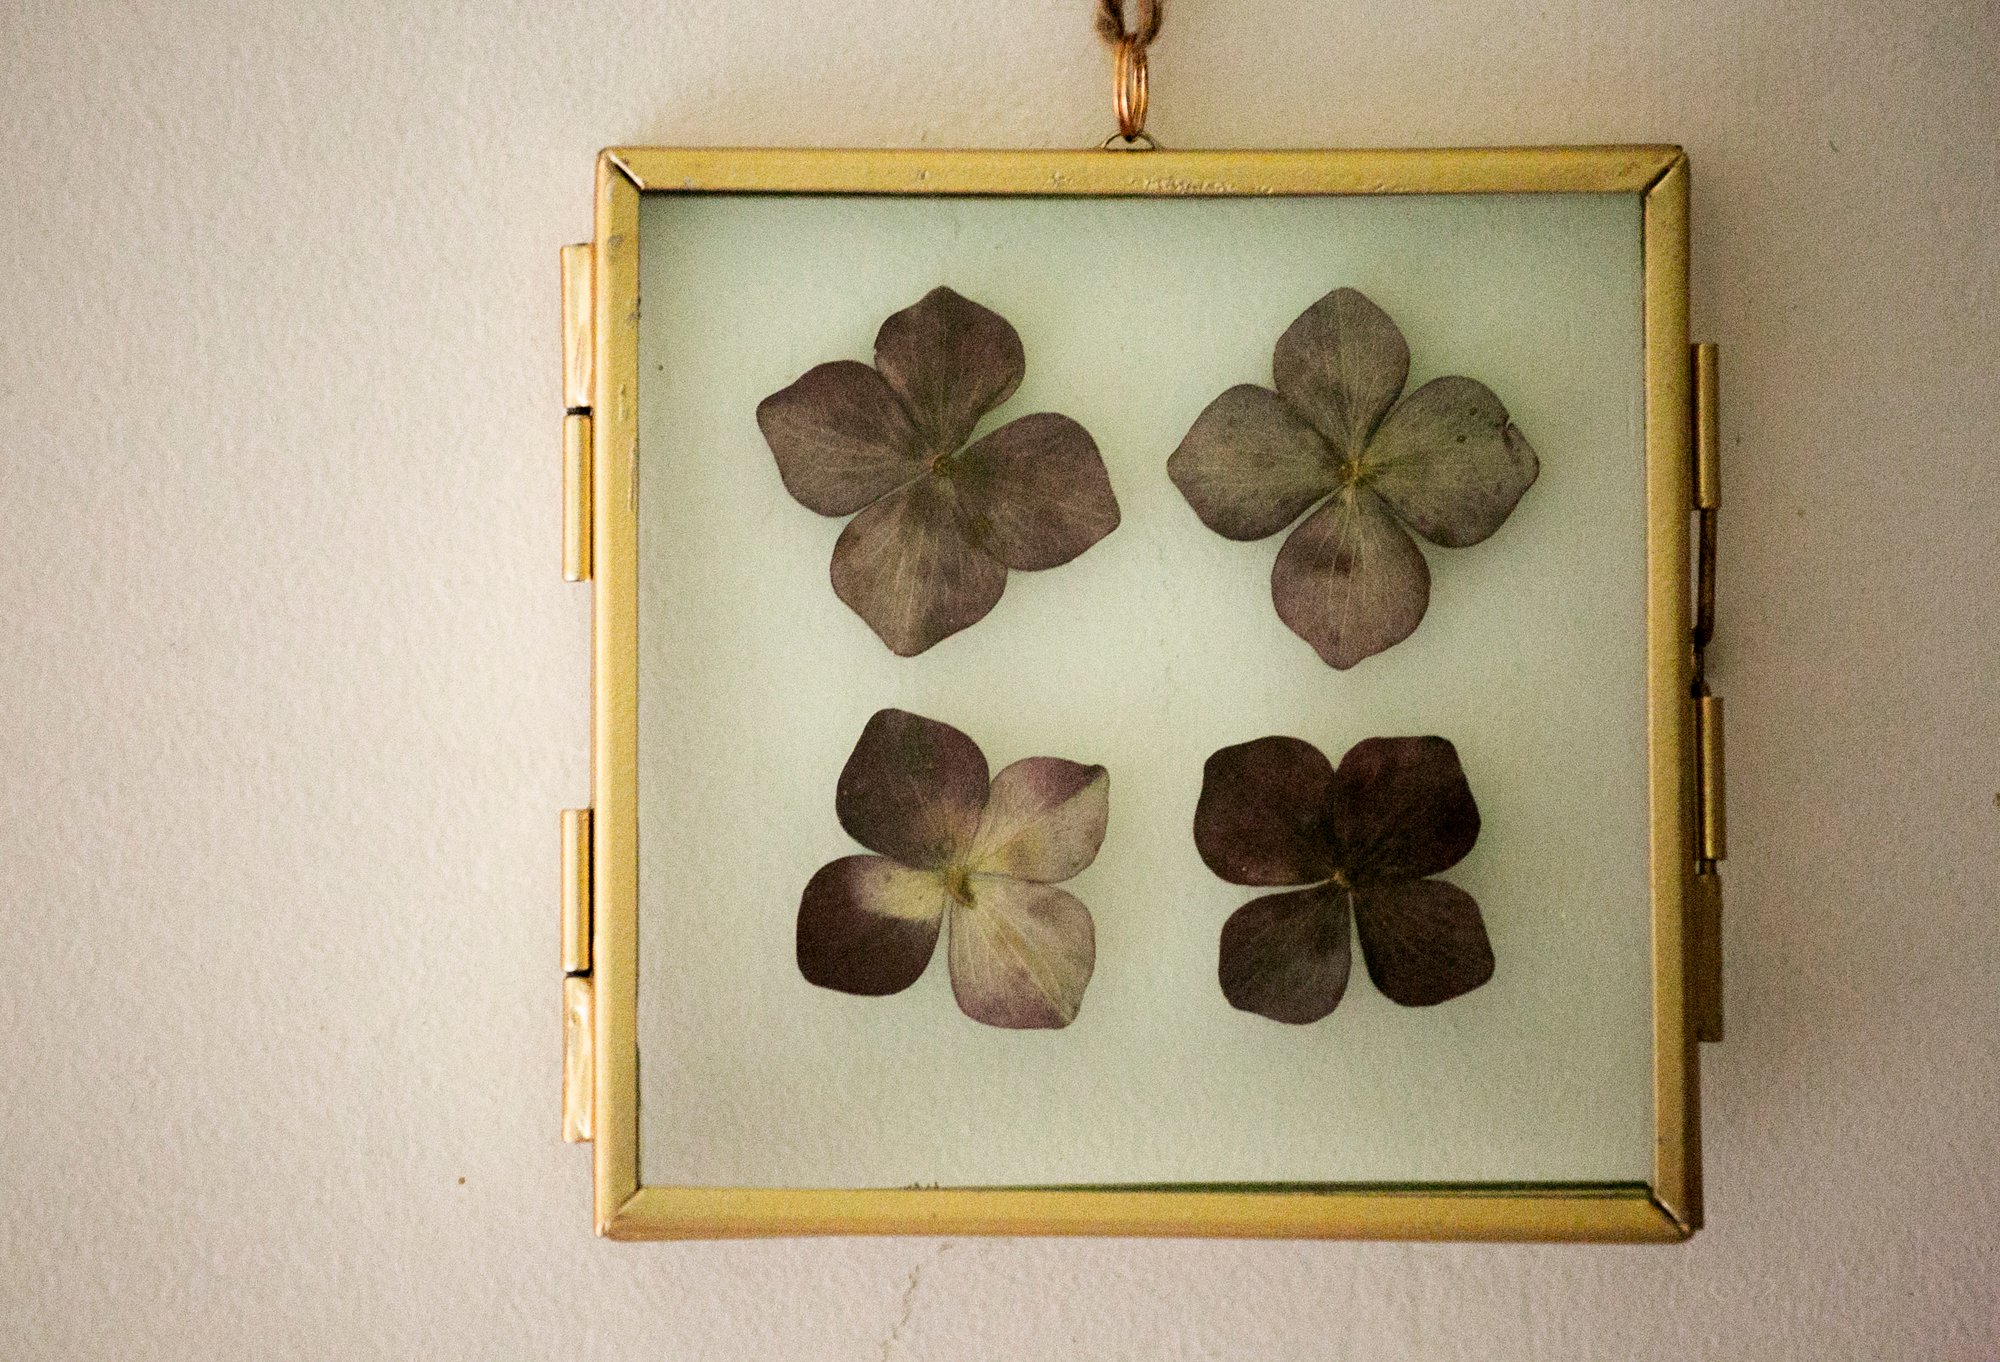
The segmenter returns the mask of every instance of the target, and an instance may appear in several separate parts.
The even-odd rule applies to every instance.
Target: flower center
[[[945,892],[958,905],[970,907],[974,901],[970,880],[970,872],[964,867],[955,865],[945,870],[942,875]]]
[[[1350,456],[1342,460],[1338,473],[1343,489],[1351,489],[1362,482],[1369,471],[1361,456]]]

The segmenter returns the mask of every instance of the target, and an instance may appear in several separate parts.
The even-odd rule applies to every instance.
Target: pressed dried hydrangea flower
[[[1350,969],[1350,916],[1356,925],[1369,975],[1386,996],[1409,1007],[1436,1004],[1477,988],[1493,976],[1494,958],[1476,900],[1451,884],[1430,877],[1457,863],[1474,846],[1480,818],[1453,744],[1440,737],[1369,738],[1352,747],[1336,770],[1316,747],[1297,738],[1273,736],[1221,749],[1208,758],[1194,822],[1196,847],[1208,867],[1230,884],[1297,887],[1253,900],[1230,916],[1221,933],[1218,976],[1231,1005],[1285,1023],[1312,1023],[1331,1012],[1343,996]]]
[[[1024,349],[1014,328],[996,313],[942,286],[883,323],[876,337],[874,367],[854,361],[823,363],[758,405],[757,419],[788,491],[806,507],[828,517],[861,512],[843,529],[832,554],[831,575],[834,591],[899,656],[913,656],[983,618],[1002,596],[1009,569],[1040,570],[1069,562],[1111,532],[1119,522],[1119,509],[1095,443],[1079,422],[1053,412],[1022,416],[966,445],[978,421],[1013,395],[1025,373]]]
[[[804,890],[797,922],[797,961],[808,982],[851,994],[878,996],[902,991],[922,975],[949,918],[948,965],[959,1008],[977,1021],[1008,1028],[1061,1028],[1074,1020],[1094,967],[1094,925],[1084,904],[1057,887],[1093,862],[1106,831],[1109,777],[1104,768],[1045,756],[1016,761],[991,778],[980,747],[957,728],[901,710],[885,709],[870,718],[838,781],[835,812],[847,833],[879,855],[849,855],[820,868]]]
[[[1538,475],[1538,459],[1490,388],[1468,377],[1439,377],[1400,397],[1410,367],[1407,343],[1389,316],[1355,289],[1342,287],[1312,305],[1279,337],[1273,363],[1275,390],[1247,384],[1231,387],[1204,409],[1168,462],[1168,474],[1205,525],[1225,537],[1245,541],[1266,538],[1318,506],[1290,535],[1273,565],[1272,597],[1279,616],[1333,667],[1344,669],[1401,641],[1414,630],[1428,607],[1429,566],[1408,530],[1447,548],[1476,544],[1497,530]]]

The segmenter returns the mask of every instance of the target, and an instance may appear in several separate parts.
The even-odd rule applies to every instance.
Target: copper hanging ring
[[[1142,136],[1147,110],[1149,91],[1146,45],[1135,33],[1120,36],[1115,46],[1114,81],[1114,109],[1121,138],[1129,142]]]

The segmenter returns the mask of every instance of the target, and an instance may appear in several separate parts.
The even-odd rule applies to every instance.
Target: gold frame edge
[[[594,549],[592,742],[595,1028],[594,1228],[620,1240],[847,1234],[1127,1235],[1672,1243],[1701,1225],[1698,1072],[1687,990],[1693,835],[1687,523],[1692,492],[1688,309],[1687,159],[1678,146],[1159,152],[625,147],[600,153],[596,177],[592,323],[595,355],[591,493]],[[1643,196],[1647,721],[1654,1038],[1654,1168],[1650,1186],[1493,1188],[1475,1184],[1426,1190],[934,1189],[713,1188],[640,1185],[637,1037],[637,630],[638,206],[641,192],[709,192],[1212,196],[1310,194],[1629,192]]]
[[[639,1191],[637,1038],[637,567],[636,478],[638,398],[638,185],[606,154],[597,165],[593,251],[595,377],[591,479],[594,562],[592,625],[592,952],[596,1032],[594,1166],[594,1220],[599,1234],[608,1234],[619,1213]]]
[[[1642,1188],[1552,1190],[1537,1192],[1222,1191],[1021,1189],[804,1189],[641,1187],[605,1230],[611,1238],[640,1240],[839,1235],[1064,1235],[1130,1237],[1409,1239],[1504,1242],[1673,1242],[1685,1237],[1684,1227]]]
[[[1651,812],[1650,867],[1652,909],[1655,1100],[1655,1195],[1666,1212],[1691,1233],[1701,1224],[1698,1059],[1689,992],[1695,791],[1689,562],[1693,487],[1692,375],[1689,359],[1689,168],[1685,156],[1676,156],[1647,191],[1643,200],[1648,594],[1647,606],[1648,752]]]

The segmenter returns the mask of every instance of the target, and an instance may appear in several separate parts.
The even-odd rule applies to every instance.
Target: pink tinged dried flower
[[[1383,994],[1408,1007],[1436,1004],[1477,988],[1493,976],[1494,958],[1477,902],[1463,890],[1431,877],[1459,862],[1478,839],[1479,816],[1454,745],[1440,737],[1369,738],[1352,747],[1336,770],[1316,747],[1297,738],[1274,736],[1218,750],[1207,761],[1193,828],[1197,850],[1211,870],[1232,884],[1302,887],[1252,900],[1225,922],[1220,941],[1217,979],[1232,1006],[1289,1024],[1315,1021],[1331,1012],[1344,994],[1351,962],[1350,917],[1355,924],[1369,975]]]
[[[1471,378],[1445,376],[1403,395],[1409,364],[1408,346],[1390,318],[1358,291],[1343,287],[1314,303],[1282,334],[1273,353],[1274,390],[1251,385],[1231,387],[1204,409],[1168,462],[1168,474],[1204,524],[1225,537],[1244,541],[1268,537],[1318,506],[1290,536],[1272,568],[1272,599],[1281,618],[1335,668],[1346,669],[1406,638],[1423,618],[1429,598],[1429,570],[1410,530],[1446,548],[1473,545],[1497,530],[1539,474],[1538,459],[1494,393]]]
[[[803,892],[797,924],[797,961],[810,983],[846,993],[877,996],[901,991],[922,975],[948,922],[948,964],[955,998],[966,1015],[991,1025],[1012,1028],[1060,1028],[1075,1019],[1094,968],[1094,926],[1086,907],[1055,886],[1091,865],[1104,838],[1108,816],[1108,775],[1104,768],[1043,756],[1017,761],[989,779],[985,756],[968,736],[947,724],[891,708],[872,715],[839,778],[835,808],[843,828],[877,855],[844,857],[821,867]]]
[[[897,655],[913,656],[984,617],[1000,599],[1009,570],[1039,570],[1068,563],[1118,525],[1119,511],[1098,447],[1080,424],[1057,413],[1036,413],[1016,419],[966,445],[979,420],[1014,394],[1026,368],[1019,335],[1001,316],[942,286],[884,322],[877,335],[874,367],[847,360],[819,365],[758,405],[757,419],[789,493],[823,516],[855,515],[836,542],[830,573],[835,592]]]

